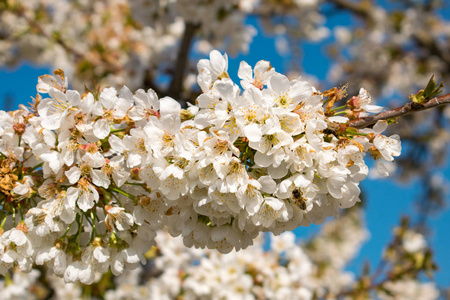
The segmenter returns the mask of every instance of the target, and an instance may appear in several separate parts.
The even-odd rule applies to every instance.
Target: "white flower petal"
[[[78,182],[81,176],[81,172],[79,168],[75,166],[73,166],[67,171],[65,171],[65,174],[67,178],[71,184],[74,184]]]
[[[100,119],[94,123],[93,130],[94,135],[98,138],[100,139],[104,139],[105,138],[109,135],[110,131],[110,126],[109,121],[108,121],[105,119]]]

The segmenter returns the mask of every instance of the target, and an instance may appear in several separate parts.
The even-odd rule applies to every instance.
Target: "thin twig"
[[[335,4],[337,7],[348,10],[352,12],[361,17],[365,18],[372,19],[371,11],[371,7],[365,2],[353,2],[345,0],[327,0],[331,3]]]
[[[416,112],[429,109],[443,105],[450,104],[450,93],[439,97],[436,97],[425,103],[421,104],[410,102],[400,107],[373,115],[363,118],[349,121],[349,126],[356,128],[365,128],[376,123],[377,121],[381,120],[385,120],[392,119],[405,116],[410,114]]]

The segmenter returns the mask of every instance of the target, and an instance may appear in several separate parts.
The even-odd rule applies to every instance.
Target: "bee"
[[[291,198],[294,202],[295,204],[299,206],[300,209],[305,210],[306,210],[307,206],[306,205],[306,199],[304,198],[300,189],[294,189],[292,193],[292,197]]]

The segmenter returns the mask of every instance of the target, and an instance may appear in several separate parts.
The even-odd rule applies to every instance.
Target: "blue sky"
[[[389,178],[382,180],[365,180],[362,184],[362,188],[365,193],[367,203],[366,208],[366,220],[371,237],[362,249],[361,253],[348,268],[353,271],[359,272],[362,268],[364,261],[370,261],[373,268],[380,259],[383,247],[390,240],[392,229],[397,226],[401,216],[414,212],[413,201],[421,192],[417,183],[413,181],[406,184],[400,184]],[[17,108],[18,104],[25,104],[31,101],[31,97],[36,95],[37,76],[50,73],[51,69],[47,67],[38,67],[24,64],[12,69],[0,68],[0,99],[11,96],[14,101],[3,103],[1,109],[11,110]],[[440,268],[436,275],[436,280],[440,287],[450,286],[450,257],[448,253],[450,246],[450,241],[447,230],[450,224],[450,213],[446,210],[435,216],[430,222],[431,227],[430,242],[435,250],[435,256]],[[286,69],[289,57],[281,58],[276,53],[272,37],[261,34],[254,38],[248,55],[241,55],[234,58],[230,57],[229,66],[229,73],[235,80],[240,61],[245,60],[252,66],[261,59],[269,60],[276,69],[281,72]],[[325,79],[326,73],[331,64],[325,57],[323,44],[303,43],[303,67],[305,71],[321,80]],[[344,15],[331,20],[328,26],[343,25],[348,24],[349,20]],[[309,236],[318,229],[313,227],[297,229],[296,234],[302,237]],[[450,166],[448,159],[442,169],[435,171],[445,178],[450,178]],[[253,19],[249,19],[248,23],[258,26],[257,22]]]

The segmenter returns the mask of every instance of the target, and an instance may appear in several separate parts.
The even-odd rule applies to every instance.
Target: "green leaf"
[[[434,76],[433,74],[429,81],[426,87],[423,92],[423,94],[425,97],[433,92],[436,87],[436,82],[434,80]]]
[[[425,89],[420,91],[416,94],[411,94],[410,98],[413,102],[422,104],[427,102],[435,97],[440,93],[441,93],[441,89],[445,86],[444,85],[442,81],[437,87],[435,80],[434,82],[434,74],[430,79]]]
[[[414,95],[415,94],[411,94],[410,97],[411,100],[416,103],[424,103],[425,101],[425,99],[423,95],[423,91],[419,91],[418,93]]]

